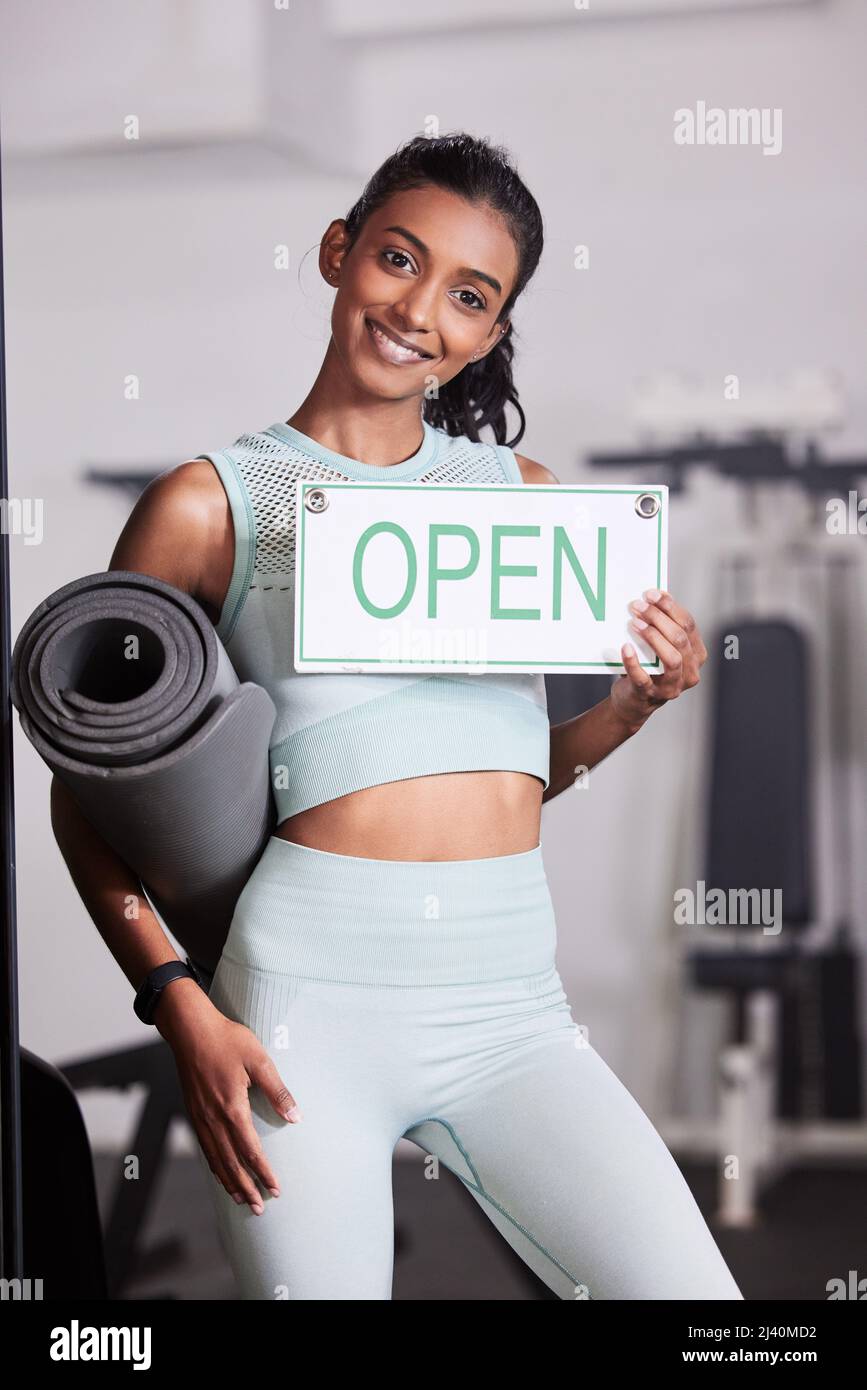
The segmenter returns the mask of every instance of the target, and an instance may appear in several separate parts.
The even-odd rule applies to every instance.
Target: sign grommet
[[[651,493],[644,492],[638,495],[635,500],[635,511],[641,517],[647,519],[653,518],[658,512],[660,507],[659,499]]]
[[[324,491],[317,488],[306,492],[304,499],[304,504],[307,509],[313,512],[322,512],[329,506],[329,500]]]

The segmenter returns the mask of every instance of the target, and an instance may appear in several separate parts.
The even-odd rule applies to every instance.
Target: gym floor
[[[867,1170],[850,1166],[803,1166],[780,1177],[764,1195],[760,1225],[749,1231],[720,1230],[713,1225],[714,1175],[711,1166],[681,1163],[681,1168],[747,1301],[827,1300],[827,1280],[848,1277],[853,1260],[852,1214],[867,1209]],[[393,1300],[483,1301],[553,1299],[554,1294],[533,1275],[491,1225],[457,1178],[441,1167],[436,1185],[424,1179],[422,1157],[393,1163],[396,1232]],[[123,1294],[126,1299],[235,1300],[233,1277],[218,1242],[200,1167],[193,1157],[177,1156],[169,1162],[145,1232],[144,1251],[137,1275]],[[115,1155],[95,1155],[96,1178],[103,1224],[118,1169]],[[862,1277],[867,1265],[867,1247],[856,1259]]]

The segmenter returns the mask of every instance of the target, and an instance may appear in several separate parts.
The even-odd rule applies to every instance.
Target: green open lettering
[[[474,573],[478,565],[480,553],[480,544],[477,534],[467,526],[459,524],[434,523],[430,525],[429,538],[428,613],[431,618],[437,618],[437,585],[440,579],[460,580],[468,577]],[[462,535],[468,540],[470,548],[470,558],[462,569],[450,570],[440,568],[438,557],[438,543],[440,535]]]
[[[417,573],[417,562],[415,550],[411,539],[407,532],[397,524],[389,522],[379,522],[373,524],[364,531],[357,542],[353,559],[353,583],[356,595],[363,608],[372,616],[380,618],[391,618],[404,610],[410,601],[415,589]],[[403,545],[407,556],[407,578],[405,590],[399,601],[390,608],[382,608],[375,605],[370,601],[364,590],[362,569],[364,552],[369,541],[377,534],[383,532],[396,535]]]
[[[562,561],[564,552],[576,576],[592,613],[598,622],[605,619],[606,564],[607,543],[606,528],[600,527],[597,534],[597,593],[593,592],[564,527],[554,526],[554,537],[553,618],[561,619],[562,587]]]

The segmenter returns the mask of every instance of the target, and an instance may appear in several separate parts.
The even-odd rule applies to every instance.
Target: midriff
[[[356,791],[286,818],[274,833],[284,839],[319,850],[352,856],[397,860],[454,860],[492,857],[529,851],[539,845],[543,788],[541,779],[523,772],[488,770],[434,774],[391,782]]]

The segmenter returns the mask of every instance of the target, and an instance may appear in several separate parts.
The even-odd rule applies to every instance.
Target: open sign
[[[609,672],[623,669],[619,646],[630,641],[647,670],[661,670],[658,654],[629,629],[628,603],[649,587],[667,588],[667,487],[626,485],[426,484],[297,481],[294,664],[296,671],[390,671]]]

